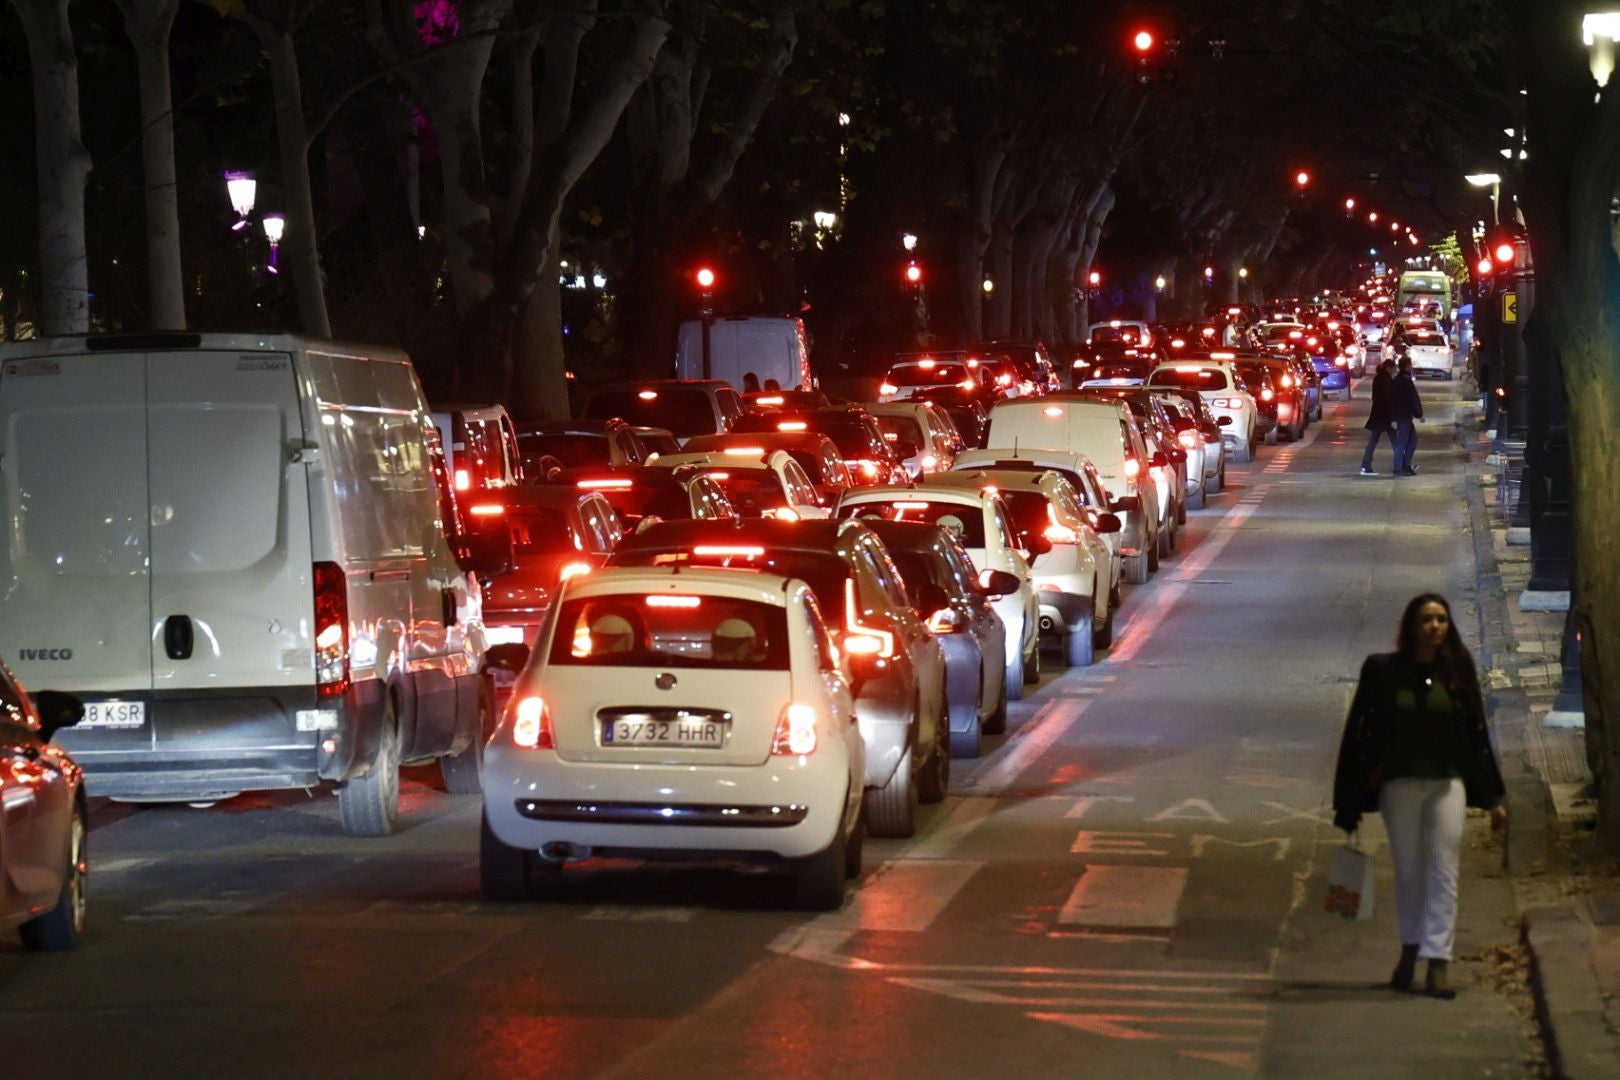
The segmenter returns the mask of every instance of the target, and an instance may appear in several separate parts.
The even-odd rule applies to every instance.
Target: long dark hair
[[[1455,692],[1477,692],[1478,686],[1475,663],[1460,635],[1451,609],[1446,599],[1437,593],[1425,592],[1414,596],[1406,606],[1400,621],[1396,642],[1398,655],[1408,664],[1415,663],[1416,643],[1416,624],[1420,610],[1426,605],[1432,603],[1440,605],[1446,612],[1448,625],[1446,637],[1439,647],[1437,661],[1446,685]]]

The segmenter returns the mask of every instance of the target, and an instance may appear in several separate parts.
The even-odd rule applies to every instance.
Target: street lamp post
[[[1495,173],[1478,173],[1465,175],[1464,179],[1470,184],[1477,187],[1489,187],[1491,191],[1491,202],[1493,210],[1493,224],[1500,224],[1499,209],[1500,175]]]

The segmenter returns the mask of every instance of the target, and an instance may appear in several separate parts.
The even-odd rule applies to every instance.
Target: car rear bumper
[[[761,766],[679,766],[563,762],[550,752],[531,752],[491,744],[485,759],[484,808],[491,830],[506,845],[535,852],[552,844],[569,844],[578,854],[653,853],[722,853],[741,858],[794,859],[815,854],[829,846],[844,817],[849,780],[847,760],[837,747],[821,747],[813,756],[775,758]]]

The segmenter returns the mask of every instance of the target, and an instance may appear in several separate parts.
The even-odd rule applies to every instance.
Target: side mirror
[[[510,573],[515,569],[516,561],[513,537],[502,507],[499,512],[484,514],[477,513],[477,509],[468,517],[469,527],[461,539],[456,561],[463,571],[477,574],[481,577],[491,578]]]
[[[947,634],[961,632],[967,628],[967,620],[965,615],[955,607],[945,606],[932,612],[927,621],[927,625],[930,631],[936,634]]]
[[[1032,562],[1037,557],[1048,552],[1052,549],[1052,542],[1040,533],[1026,533],[1021,538],[1021,546],[1026,555]]]
[[[484,654],[484,666],[486,671],[500,671],[513,679],[522,672],[530,657],[530,650],[527,645],[519,643],[504,643],[489,647]]]
[[[1115,512],[1138,513],[1141,509],[1141,501],[1139,496],[1127,496],[1113,500],[1112,508]]]
[[[1216,418],[1217,425],[1223,427],[1232,425],[1233,419],[1229,416],[1221,415]]]
[[[1117,533],[1122,530],[1123,524],[1121,520],[1116,514],[1108,512],[1097,513],[1094,528],[1096,532],[1103,535]]]
[[[1169,464],[1169,459],[1164,451],[1156,451],[1152,456],[1149,463],[1151,468],[1166,468]]]
[[[989,596],[1003,596],[1018,592],[1021,583],[1017,576],[1005,571],[986,569],[978,574],[978,583],[982,591]]]
[[[48,741],[58,730],[76,725],[84,716],[85,710],[81,701],[74,695],[62,691],[44,690],[33,693],[32,698],[41,721],[41,734]]]
[[[913,457],[920,453],[922,448],[919,444],[908,440],[897,440],[892,446],[897,457],[903,460]]]

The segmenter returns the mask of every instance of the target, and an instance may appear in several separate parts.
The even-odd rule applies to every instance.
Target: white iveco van
[[[28,341],[0,347],[0,644],[27,686],[70,691],[84,699],[86,718],[55,737],[85,769],[90,793],[126,800],[208,802],[253,789],[303,788],[338,780],[343,826],[355,835],[387,834],[396,822],[400,763],[439,759],[450,791],[477,791],[490,696],[484,683],[481,596],[472,568],[495,570],[488,553],[461,538],[436,429],[409,358],[396,351],[325,343],[288,336],[152,334]]]

